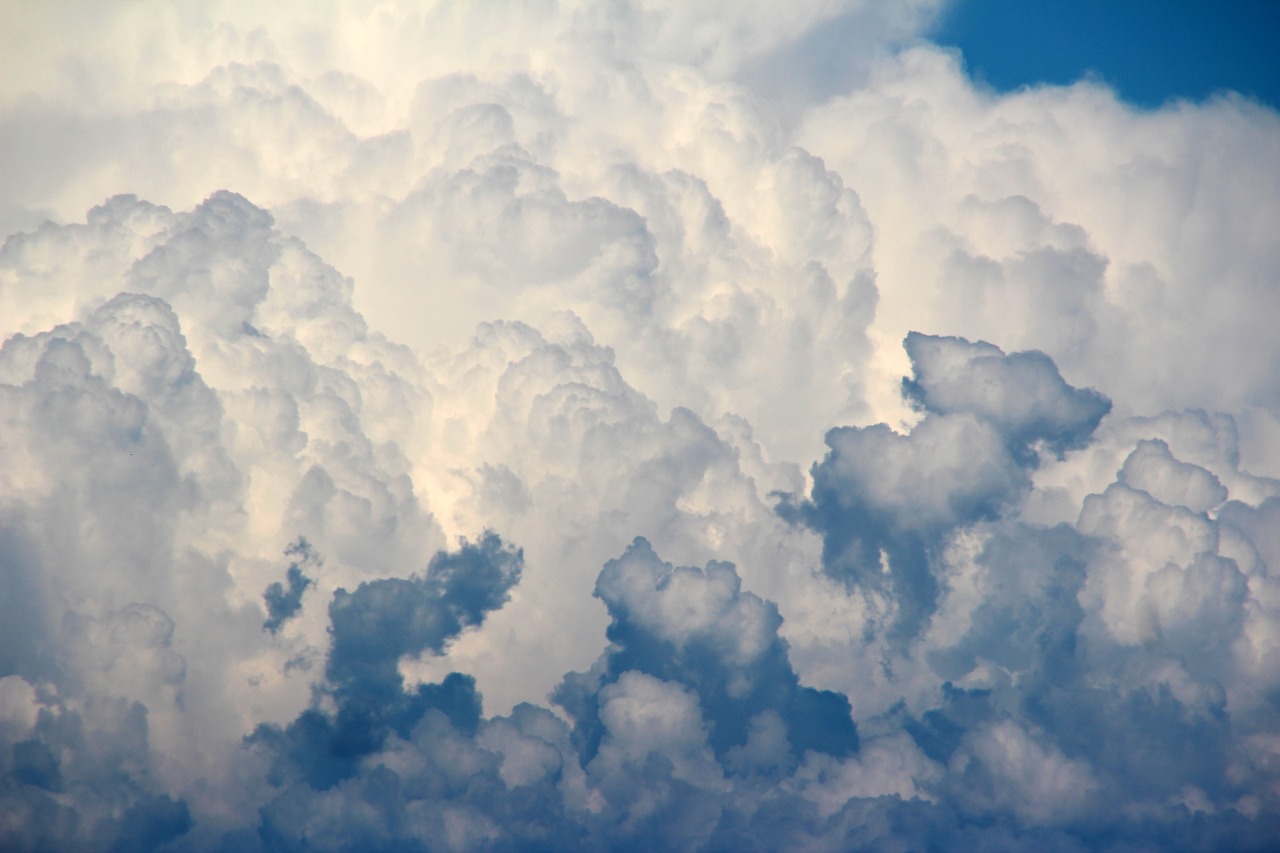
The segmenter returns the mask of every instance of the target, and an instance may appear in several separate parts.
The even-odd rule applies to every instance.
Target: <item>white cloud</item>
[[[8,5],[0,14],[11,48],[0,63],[0,491],[0,739],[0,847],[270,849],[406,846],[591,849],[621,845],[753,849],[1265,847],[1280,820],[1274,697],[1280,686],[1280,549],[1275,530],[1280,450],[1277,312],[1280,118],[1234,95],[1137,112],[1095,83],[996,95],[966,78],[956,56],[918,39],[937,2],[637,3],[401,3]],[[486,529],[523,553],[522,573],[487,551]]]

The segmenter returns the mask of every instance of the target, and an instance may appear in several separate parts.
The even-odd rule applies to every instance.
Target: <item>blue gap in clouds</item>
[[[1280,0],[957,0],[940,16],[931,34],[932,41],[961,49],[971,75],[1003,93],[1036,83],[1069,84],[1090,74],[1106,82],[1125,100],[1144,107],[1157,107],[1170,98],[1202,99],[1222,90],[1233,90],[1277,108],[1280,98]]]

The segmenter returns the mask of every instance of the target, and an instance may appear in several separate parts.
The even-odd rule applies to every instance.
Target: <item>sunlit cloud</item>
[[[1238,94],[1138,109],[1096,80],[1000,93],[970,78],[958,52],[929,42],[940,3],[831,2],[801,4],[667,3],[13,5],[0,13],[9,41],[0,86],[0,646],[0,847],[17,850],[1266,849],[1280,833],[1280,449],[1279,315],[1280,115]]]

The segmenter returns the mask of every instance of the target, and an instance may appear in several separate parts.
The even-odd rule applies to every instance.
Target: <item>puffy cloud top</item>
[[[998,428],[1014,449],[1042,442],[1057,454],[1085,445],[1103,417],[1110,411],[1110,402],[1094,390],[1073,388],[1064,382],[1052,360],[1040,351],[1007,354],[985,342],[972,343],[961,338],[929,336],[913,332],[907,335],[903,345],[911,362],[913,376],[903,382],[904,396],[925,411],[944,415],[967,412]]]
[[[732,564],[711,562],[702,570],[662,563],[646,540],[637,539],[621,557],[606,564],[597,582],[596,593],[606,604],[613,620],[606,634],[613,645],[586,675],[570,675],[555,693],[555,700],[574,715],[588,755],[595,749],[604,722],[596,695],[635,672],[691,687],[711,721],[710,742],[717,756],[746,745],[754,720],[780,721],[785,739],[798,756],[808,748],[841,756],[856,750],[858,742],[847,699],[835,693],[802,687],[787,658],[787,646],[778,633],[781,621],[776,606],[740,589],[741,583]]]
[[[303,5],[0,4],[7,45],[0,88],[0,602],[0,848],[12,850],[903,850],[1269,850],[1280,835],[1280,419],[1276,379],[1280,117],[1234,94],[1136,111],[1096,81],[997,95],[967,78],[961,58],[921,38],[938,2],[323,3]]]

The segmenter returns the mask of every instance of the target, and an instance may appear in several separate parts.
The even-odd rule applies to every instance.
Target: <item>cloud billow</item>
[[[323,2],[296,6],[227,4],[157,15],[146,4],[0,5],[11,48],[0,94],[0,590],[0,848],[22,850],[421,850],[778,849],[1267,850],[1280,834],[1279,390],[1276,385],[1280,122],[1274,110],[1231,94],[1137,111],[1096,80],[995,94],[966,76],[962,57],[922,40],[937,2],[621,3],[567,7]]]
[[[741,590],[741,582],[731,564],[711,563],[703,570],[662,563],[648,542],[638,538],[619,559],[607,563],[596,584],[596,595],[604,601],[613,619],[607,633],[612,646],[587,673],[570,675],[554,695],[555,701],[570,710],[588,760],[596,754],[603,731],[597,696],[628,673],[639,673],[692,690],[711,723],[709,743],[718,758],[746,745],[752,731],[760,726],[780,724],[786,750],[794,760],[809,750],[840,757],[857,752],[858,738],[845,697],[800,686],[786,655],[786,642],[777,634],[781,621],[775,606]]]
[[[1094,390],[1073,388],[1064,382],[1051,358],[1037,351],[1008,354],[985,342],[972,343],[960,338],[935,337],[914,332],[908,334],[903,345],[912,366],[912,377],[903,379],[903,397],[925,412],[943,416],[967,412],[998,429],[1013,454],[1026,464],[1026,453],[1039,444],[1061,456],[1065,451],[1085,446],[1102,418],[1111,410],[1111,402]]]
[[[285,555],[299,557],[288,567],[286,575],[288,590],[278,581],[271,584],[264,593],[263,598],[269,616],[262,626],[273,634],[278,633],[283,624],[298,613],[302,605],[302,597],[307,588],[315,582],[303,572],[303,568],[318,562],[308,542],[301,538],[286,549]]]
[[[1242,796],[1249,787],[1230,780],[1225,760],[1237,735],[1219,699],[1201,715],[1169,689],[1128,689],[1106,679],[1122,679],[1153,652],[1111,652],[1112,661],[1091,660],[1085,609],[1075,602],[1101,544],[1065,526],[1042,528],[1005,524],[977,557],[994,581],[993,593],[972,615],[970,630],[949,645],[922,636],[941,684],[937,706],[919,715],[902,706],[870,723],[876,734],[859,739],[844,696],[800,686],[788,660],[775,605],[743,591],[733,566],[673,567],[639,539],[600,572],[596,591],[610,609],[609,647],[589,672],[569,674],[552,698],[570,717],[572,729],[545,709],[525,703],[506,716],[484,718],[473,680],[457,674],[393,697],[374,679],[350,679],[337,691],[337,714],[310,709],[283,730],[261,729],[249,743],[276,756],[273,779],[287,787],[264,811],[258,834],[270,849],[337,849],[359,840],[405,850],[429,844],[446,809],[470,815],[464,845],[498,849],[660,846],[749,849],[813,841],[878,849],[903,842],[930,845],[972,837],[1030,849],[1158,842],[1176,848],[1188,838],[1260,849],[1269,827],[1235,810],[1210,820],[1178,804],[1152,813],[1154,822],[1133,823],[1123,803],[1177,801],[1191,790],[1218,799]],[[316,834],[327,814],[369,810],[385,816],[375,824],[333,826],[334,838]],[[1019,673],[1019,681],[960,688],[979,664]],[[403,609],[380,596],[366,601],[389,618]]]
[[[904,396],[925,414],[905,436],[884,425],[836,428],[827,433],[828,455],[813,468],[813,497],[800,503],[785,495],[778,509],[784,517],[804,523],[823,535],[823,570],[843,582],[887,591],[899,609],[897,635],[915,637],[938,603],[939,585],[930,565],[950,533],[980,521],[995,519],[1028,491],[1038,460],[1034,447],[1042,446],[1060,455],[1068,449],[1083,447],[1111,404],[1098,393],[1066,386],[1050,359],[1040,353],[1005,354],[993,345],[910,333],[904,343],[914,373],[902,383]]]
[[[406,691],[393,667],[400,654],[441,649],[449,634],[430,629],[438,620],[403,618],[417,608],[449,605],[463,586],[491,600],[514,575],[501,569],[514,555],[493,537],[437,557],[425,577],[439,580],[416,602],[414,593],[375,581],[353,594],[339,591],[331,608],[334,639],[326,670],[336,711],[315,705],[285,727],[263,726],[247,740],[251,748],[272,758],[271,780],[283,790],[266,806],[257,836],[267,849],[339,849],[356,841],[407,850],[429,845],[445,814],[470,814],[470,843],[497,850],[549,846],[563,849],[715,843],[725,825],[749,823],[753,809],[741,801],[796,776],[797,768],[817,754],[838,761],[858,752],[859,740],[844,696],[801,686],[788,662],[776,606],[742,590],[733,566],[714,562],[704,570],[665,564],[642,539],[601,571],[596,590],[612,612],[611,645],[590,672],[569,674],[553,698],[575,721],[572,730],[548,710],[525,703],[506,716],[484,719],[473,679],[456,673]],[[338,828],[334,837],[314,832],[329,812],[374,807],[390,822]],[[418,631],[406,642],[399,628]]]
[[[456,552],[438,552],[421,577],[380,579],[363,583],[353,592],[338,588],[329,607],[332,641],[325,670],[329,694],[337,709],[332,715],[313,706],[286,727],[260,726],[247,742],[277,754],[271,775],[278,780],[287,777],[292,764],[311,787],[323,790],[355,774],[360,758],[381,749],[392,729],[403,737],[431,709],[439,710],[456,726],[470,733],[478,722],[481,704],[471,678],[453,673],[438,685],[424,685],[406,693],[398,667],[401,658],[429,652],[438,655],[465,629],[481,624],[488,612],[501,606],[522,572],[522,554],[504,544],[496,534],[488,533],[477,543],[464,542]]]

